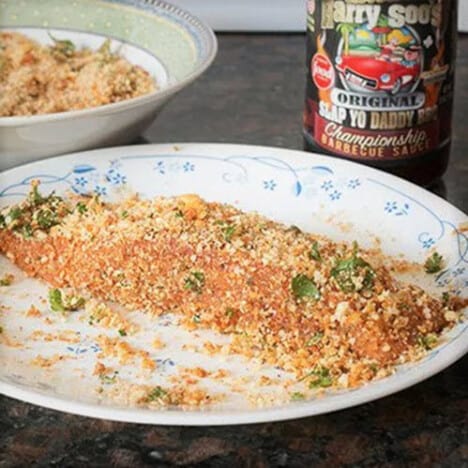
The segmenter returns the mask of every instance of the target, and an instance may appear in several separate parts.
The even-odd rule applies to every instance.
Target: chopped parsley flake
[[[111,49],[110,51],[111,44],[111,40],[108,38],[107,37],[97,51],[105,56],[110,56],[111,54]]]
[[[38,206],[44,203],[45,200],[43,196],[39,193],[38,186],[37,184],[33,185],[28,195],[28,199],[30,203],[34,206]]]
[[[331,274],[342,291],[346,293],[363,290],[371,290],[374,284],[375,272],[370,265],[370,264],[358,256],[358,246],[356,242],[354,242],[352,256],[349,258],[339,260],[332,269]]]
[[[39,227],[44,230],[48,230],[55,225],[58,224],[57,214],[52,211],[48,209],[44,209],[46,210],[39,210],[36,214],[36,220]]]
[[[51,289],[48,294],[49,302],[50,306],[53,311],[61,312],[65,310],[64,307],[62,297],[62,292],[58,289]]]
[[[442,302],[444,306],[446,306],[448,305],[450,300],[450,296],[448,292],[443,292],[442,295]]]
[[[309,258],[316,261],[321,262],[322,260],[322,258],[319,250],[318,243],[316,240],[312,245],[311,249],[309,253]]]
[[[111,41],[108,37],[103,43],[98,50],[99,51],[97,52],[101,54],[101,64],[104,64],[109,63],[117,59],[118,58],[118,54],[114,53],[112,53],[111,48]]]
[[[432,334],[428,334],[423,336],[418,337],[417,343],[426,350],[430,350],[434,348],[437,344],[438,340],[436,336]]]
[[[299,274],[292,279],[291,286],[293,293],[296,298],[302,298],[309,297],[315,300],[320,299],[321,295],[319,290],[314,282],[304,274]]]
[[[202,289],[205,283],[205,276],[203,272],[197,271],[192,271],[188,277],[186,277],[184,284],[185,289],[189,289],[199,294],[202,292]]]
[[[33,235],[33,230],[31,224],[27,223],[21,228],[21,234],[22,234],[24,238],[28,239],[32,237]]]
[[[404,302],[402,302],[398,304],[398,308],[403,311],[408,311],[410,310],[410,306],[406,303]]]
[[[69,57],[73,56],[74,52],[75,52],[76,48],[73,42],[69,40],[60,40],[56,38],[53,37],[49,32],[48,34],[50,38],[54,41],[54,45],[51,49],[53,53],[65,56],[65,57]]]
[[[102,374],[99,376],[102,383],[107,384],[112,384],[116,383],[117,375],[118,375],[118,371],[114,371],[113,375],[108,375]]]
[[[321,388],[328,387],[332,385],[332,379],[330,373],[328,369],[322,366],[318,366],[312,371],[303,378],[309,380],[309,388],[313,389],[317,388]]]
[[[307,346],[310,346],[318,344],[322,339],[324,335],[324,333],[322,332],[318,332],[314,334],[306,343]]]
[[[58,312],[75,311],[83,307],[86,301],[82,297],[73,295],[63,295],[60,289],[54,288],[56,289],[50,289],[48,294],[50,307],[51,307],[52,311]]]
[[[235,233],[237,228],[236,225],[232,224],[230,224],[223,228],[223,232],[225,241],[227,242],[231,242],[232,238]]]
[[[120,336],[127,336],[127,332],[123,329],[119,329],[118,332]]]
[[[0,228],[13,231],[21,235],[25,238],[31,238],[36,230],[40,230],[47,232],[54,226],[60,223],[64,216],[70,212],[65,202],[59,197],[52,193],[46,197],[42,196],[38,190],[38,182],[33,182],[29,193],[25,200],[18,205],[13,207],[8,210],[3,210],[0,215]]]
[[[100,47],[99,46],[98,52],[103,54],[107,55],[111,53],[110,50],[111,42],[109,38],[106,38]]]
[[[433,274],[438,272],[442,270],[443,264],[443,256],[436,252],[435,252],[429,257],[428,257],[424,265],[425,271],[429,274]]]
[[[4,276],[0,278],[0,286],[5,286],[3,287],[9,286],[13,283],[14,277],[12,274],[5,274]]]
[[[232,239],[237,229],[237,227],[235,224],[231,224],[226,221],[222,220],[218,220],[214,223],[220,226],[223,233],[224,240],[227,242],[231,242]]]
[[[85,214],[88,210],[87,206],[82,202],[78,202],[75,208],[76,210],[80,214]]]
[[[163,387],[157,386],[151,390],[148,394],[147,397],[147,401],[153,401],[158,400],[166,396],[167,395],[167,391],[162,388]]]
[[[290,231],[296,234],[301,234],[302,232],[302,231],[299,227],[295,225],[291,225],[288,229]]]
[[[11,223],[19,219],[23,213],[23,209],[22,211],[19,207],[15,207],[11,208],[7,215],[7,220]]]
[[[305,395],[301,392],[295,392],[291,394],[291,401],[301,401],[305,399]]]
[[[199,323],[201,322],[201,319],[199,314],[195,314],[192,318],[193,322],[198,324]]]
[[[225,309],[227,310],[226,311],[225,313],[228,318],[232,318],[235,312],[235,310],[233,308],[229,307]]]

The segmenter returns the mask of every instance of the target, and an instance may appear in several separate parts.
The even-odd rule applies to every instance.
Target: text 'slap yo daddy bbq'
[[[383,169],[422,184],[428,184],[440,177],[447,167],[450,149],[456,39],[456,0],[367,0],[308,0],[307,75],[306,106],[304,116],[305,149],[354,160]]]

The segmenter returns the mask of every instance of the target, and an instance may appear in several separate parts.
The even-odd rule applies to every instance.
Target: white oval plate
[[[31,179],[41,179],[43,190],[95,192],[110,200],[130,191],[136,191],[144,197],[196,193],[209,200],[231,203],[245,210],[255,210],[281,222],[298,225],[302,229],[327,235],[336,240],[358,240],[361,246],[371,246],[377,237],[385,253],[421,262],[436,248],[447,260],[446,270],[431,278],[427,286],[438,294],[449,288],[465,296],[468,283],[468,259],[467,216],[443,200],[414,185],[384,173],[353,163],[313,154],[267,147],[211,144],[177,144],[121,147],[74,154],[42,161],[0,173],[0,207],[21,199],[27,192]],[[226,402],[205,410],[188,411],[139,409],[113,403],[94,392],[99,380],[92,373],[98,349],[93,339],[96,330],[74,317],[48,325],[42,319],[48,314],[46,303],[39,299],[46,296],[47,286],[35,280],[27,279],[4,258],[0,258],[0,272],[14,272],[18,279],[13,286],[0,290],[0,322],[13,338],[27,345],[20,348],[0,344],[0,393],[29,402],[63,411],[89,416],[130,422],[179,425],[206,425],[252,423],[290,419],[334,411],[377,399],[418,383],[444,369],[468,351],[468,324],[466,319],[449,332],[439,346],[419,362],[399,367],[394,375],[353,390],[330,391],[320,398],[262,408],[251,408],[241,394],[231,394]],[[210,332],[189,333],[177,327],[176,317],[166,316],[154,323],[148,323],[138,337],[130,337],[142,345],[157,336],[172,337],[170,345],[151,354],[158,364],[157,383],[173,374],[177,366],[203,365],[214,369],[221,366],[219,359],[182,350],[183,343],[200,344],[208,337],[223,340]],[[222,365],[235,375],[252,377],[251,386],[255,389],[255,380],[260,374],[286,376],[280,371],[235,356],[224,358]],[[47,342],[26,338],[36,329],[46,331],[74,329],[80,338],[77,343]],[[66,354],[67,359],[45,372],[30,365],[31,358],[38,355]],[[26,318],[24,312],[34,303],[43,313],[43,318]],[[139,377],[131,369],[121,371],[130,380],[138,381]],[[134,312],[132,318],[145,322],[144,314]]]

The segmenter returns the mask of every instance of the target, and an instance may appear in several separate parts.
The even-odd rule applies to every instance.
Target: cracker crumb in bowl
[[[111,39],[106,39],[96,51],[86,48],[79,49],[73,42],[67,39],[57,39],[51,35],[53,45],[43,45],[18,32],[0,31],[0,117],[21,116],[55,113],[90,108],[121,101],[150,93],[158,89],[157,83],[146,70],[130,63],[117,53],[111,51]]]
[[[86,149],[128,143],[137,138],[153,121],[168,101],[197,78],[210,66],[217,52],[217,43],[213,31],[201,21],[188,13],[164,2],[135,2],[131,5],[109,0],[101,0],[99,9],[90,9],[88,1],[64,2],[61,6],[63,16],[68,18],[67,29],[55,17],[52,4],[32,0],[28,2],[11,2],[12,14],[0,17],[0,29],[2,37],[0,84],[8,93],[0,93],[0,171],[49,156]],[[110,30],[105,25],[111,16],[116,26]],[[123,28],[118,26],[124,17],[130,26]],[[41,20],[41,16],[50,16],[47,27]],[[42,44],[39,48],[32,46],[31,41]],[[37,17],[32,14],[36,9],[42,12]],[[12,93],[20,83],[20,93]],[[51,51],[46,57],[43,53],[46,49]],[[20,34],[28,39],[19,40]],[[22,63],[22,72],[17,66]]]

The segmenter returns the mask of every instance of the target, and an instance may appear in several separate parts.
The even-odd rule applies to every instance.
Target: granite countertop
[[[436,466],[457,467],[468,465],[468,356],[442,373],[420,384],[392,396],[354,408],[327,415],[286,422],[253,425],[199,428],[150,426],[120,423],[75,416],[41,408],[0,396],[0,468],[22,466],[100,466],[104,467],[191,466],[213,467],[240,466],[256,467],[283,466]],[[143,140],[154,142],[214,141],[270,145],[301,149],[301,117],[304,95],[304,35],[221,35],[219,55],[211,69],[198,81],[174,100],[146,133]],[[455,115],[455,130],[451,164],[443,182],[433,188],[462,210],[468,209],[468,36],[462,36],[459,43]]]

